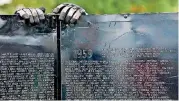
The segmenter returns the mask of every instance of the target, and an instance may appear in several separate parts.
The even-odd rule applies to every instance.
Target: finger
[[[56,14],[60,12],[64,7],[68,5],[69,4],[62,4],[58,6],[53,10],[53,13],[57,13]]]
[[[81,13],[79,9],[78,12],[77,10],[70,21],[70,23],[74,24],[80,17],[81,15]]]
[[[77,7],[72,7],[69,11],[67,15],[66,16],[66,20],[65,18],[66,23],[69,23],[71,19],[74,14],[78,9]]]
[[[30,23],[34,23],[34,19],[32,13],[30,9],[23,9],[29,16]]]
[[[75,7],[80,9],[80,11],[82,14],[83,15],[88,15],[88,13],[86,13],[86,11],[78,5],[70,3],[68,4],[71,5]]]
[[[64,7],[60,13],[59,19],[62,20],[66,19],[65,18],[65,17],[70,9],[71,8],[73,7],[71,5],[67,5],[69,6]]]
[[[17,11],[17,15],[18,13],[22,18],[27,19],[29,18],[28,14],[26,14],[26,12],[22,10],[18,10],[20,11]]]
[[[37,8],[36,10],[38,14],[38,16],[40,20],[44,20],[45,18],[44,12],[41,10]]]
[[[37,9],[30,9],[32,13],[33,19],[34,17],[34,22],[37,23],[39,22],[39,19],[38,14],[36,10]]]

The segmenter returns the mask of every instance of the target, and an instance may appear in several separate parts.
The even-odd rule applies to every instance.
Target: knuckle
[[[60,4],[62,5],[58,5],[55,9],[56,10],[62,9],[60,8],[67,6],[64,4]]]
[[[66,11],[72,7],[70,6],[65,6],[67,7],[63,8],[62,12],[63,11],[64,12],[68,12]]]
[[[54,9],[53,12],[54,13],[62,13],[60,12],[65,11],[72,7],[73,6],[68,3],[64,3],[62,4],[61,4]]]

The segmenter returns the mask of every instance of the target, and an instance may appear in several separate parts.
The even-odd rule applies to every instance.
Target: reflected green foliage
[[[3,14],[13,14],[15,10],[16,10],[18,6],[31,7],[42,7],[42,6],[46,8],[46,12],[49,13],[51,12],[53,8],[59,4],[66,2],[74,3],[81,6],[90,14],[108,14],[127,13],[134,13],[153,12],[177,12],[178,10],[178,0],[11,0],[13,1],[9,4],[3,5],[0,6],[0,13]]]

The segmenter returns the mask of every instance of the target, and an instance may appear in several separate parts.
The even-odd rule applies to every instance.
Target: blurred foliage
[[[74,3],[82,7],[90,14],[108,14],[127,13],[134,13],[153,12],[178,12],[178,0],[11,0],[13,1],[9,4],[1,5],[0,8],[0,13],[3,14],[13,14],[15,10],[19,7],[31,7],[35,8],[40,7],[45,7],[46,9],[46,13],[50,13],[51,12],[53,8],[62,3],[67,2]]]

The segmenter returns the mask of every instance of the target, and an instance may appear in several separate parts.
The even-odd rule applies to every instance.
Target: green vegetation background
[[[12,3],[3,5],[0,6],[0,13],[3,14],[13,14],[15,10],[19,7],[36,7],[34,8],[41,7],[45,7],[46,9],[46,13],[50,13],[54,7],[55,7],[59,4],[66,2],[74,3],[81,6],[82,7],[90,14],[108,14],[127,13],[134,13],[153,12],[178,12],[178,0],[12,0]]]

